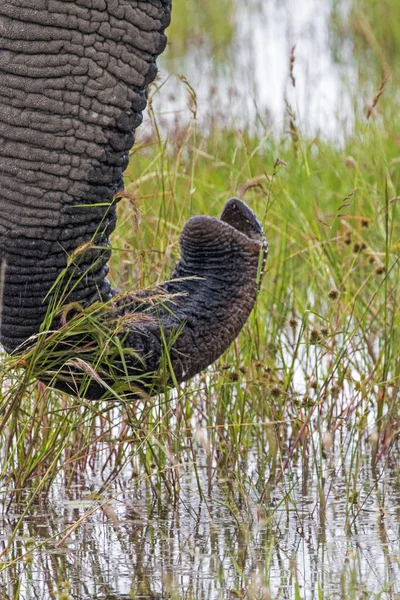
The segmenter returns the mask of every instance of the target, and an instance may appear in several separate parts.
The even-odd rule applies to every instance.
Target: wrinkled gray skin
[[[134,139],[134,131],[141,123],[149,84],[156,75],[156,59],[166,46],[165,29],[170,22],[171,0],[0,0],[0,247],[2,304],[1,319],[1,342],[8,352],[13,352],[30,337],[38,333],[51,297],[49,291],[76,249],[94,239],[95,244],[77,257],[64,280],[70,282],[63,303],[78,302],[85,306],[99,300],[109,301],[114,293],[106,277],[110,252],[109,237],[116,223],[115,194],[123,188],[123,174]],[[180,292],[180,296],[168,306],[153,313],[154,318],[136,322],[120,336],[127,351],[126,362],[130,375],[142,376],[142,387],[152,389],[152,374],[158,369],[163,346],[160,326],[166,339],[183,329],[170,350],[174,376],[169,383],[185,381],[216,360],[237,336],[254,305],[257,290],[256,278],[263,235],[257,219],[244,203],[234,199],[228,202],[221,218],[195,217],[186,223],[181,236],[181,259],[172,278],[161,287],[168,293]],[[136,304],[126,299],[116,302],[121,315],[135,310]],[[85,394],[90,398],[100,397],[105,390],[94,381]],[[57,381],[58,386],[74,393],[74,387]],[[135,358],[129,348],[141,355]]]

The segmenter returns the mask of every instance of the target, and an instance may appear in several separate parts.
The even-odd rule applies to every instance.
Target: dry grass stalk
[[[295,57],[295,53],[296,45],[293,45],[291,51],[290,55],[289,74],[292,85],[295,89],[296,85],[296,82],[294,74]]]
[[[291,136],[292,140],[293,150],[296,158],[297,157],[299,146],[299,134],[298,129],[296,123],[296,115],[292,107],[287,98],[284,99],[284,100],[288,117],[289,117],[289,132]]]
[[[384,75],[381,80],[377,91],[374,97],[371,105],[368,109],[367,114],[367,119],[369,119],[370,118],[380,99],[383,94],[387,84],[389,80],[389,77]]]

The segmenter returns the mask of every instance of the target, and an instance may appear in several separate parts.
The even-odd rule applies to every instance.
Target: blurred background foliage
[[[168,36],[170,40],[170,47],[169,56],[170,60],[178,59],[186,54],[190,45],[197,45],[201,47],[208,47],[217,61],[223,61],[227,59],[227,49],[233,40],[235,29],[235,20],[236,4],[235,0],[174,0],[172,24],[168,31]]]

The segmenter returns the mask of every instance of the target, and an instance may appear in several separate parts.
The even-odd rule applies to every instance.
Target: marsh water
[[[224,0],[218,9],[211,10],[208,2],[208,16],[200,16],[188,33],[188,38],[183,46],[171,39],[168,51],[161,63],[162,88],[156,98],[156,110],[176,125],[177,119],[192,118],[193,107],[188,100],[188,91],[175,75],[183,73],[196,93],[198,119],[202,125],[212,122],[234,124],[238,128],[280,133],[285,126],[287,114],[286,100],[290,103],[303,132],[310,136],[318,134],[331,139],[340,139],[351,131],[354,120],[354,110],[359,93],[352,41],[344,36],[338,41],[332,29],[332,17],[333,3],[328,0],[283,1],[267,0],[252,0],[232,2]],[[336,8],[342,22],[348,23],[352,3],[343,1]],[[181,3],[176,5],[173,18],[178,21],[183,7]],[[217,14],[222,22],[211,26],[209,21]],[[188,19],[196,13],[189,10]],[[219,36],[218,26],[222,31]]]
[[[371,468],[371,444],[359,445],[355,431],[338,434],[331,444],[317,434],[314,441],[317,458],[305,455],[291,465],[281,483],[271,484],[271,472],[263,467],[259,452],[254,451],[236,473],[213,458],[199,445],[196,476],[191,461],[167,467],[174,470],[179,493],[175,497],[156,487],[157,478],[138,478],[133,468],[127,466],[103,496],[97,495],[110,467],[108,450],[101,451],[79,481],[58,480],[53,486],[51,495],[42,503],[38,497],[17,526],[26,504],[13,505],[2,515],[0,541],[4,550],[13,534],[12,556],[26,556],[9,567],[1,588],[1,598],[45,599],[62,598],[103,600],[136,598],[149,599],[180,598],[206,599],[217,598],[285,599],[354,598],[398,598],[400,591],[400,490],[397,466],[379,460],[377,468]],[[357,453],[357,481],[350,474]],[[255,483],[264,480],[265,489],[257,494]],[[197,430],[197,440],[204,442],[206,430]],[[243,486],[237,486],[238,474]]]
[[[0,527],[0,599],[34,600],[179,599],[206,600],[257,599],[400,598],[400,482],[397,462],[379,455],[373,428],[366,435],[339,402],[329,417],[329,433],[322,424],[322,410],[305,409],[311,432],[294,457],[285,446],[278,461],[272,438],[279,438],[279,423],[253,422],[244,428],[261,432],[236,460],[211,445],[199,397],[197,414],[181,442],[179,458],[171,449],[164,465],[165,478],[156,473],[159,466],[145,473],[136,465],[135,441],[101,443],[71,476],[64,470],[45,493],[24,491],[11,503],[6,488],[2,491]],[[351,2],[330,2],[326,0],[221,0],[216,1],[176,0],[168,52],[161,62],[161,76],[153,100],[157,119],[167,133],[195,115],[200,126],[206,129],[216,123],[273,134],[285,131],[289,109],[306,136],[320,135],[339,143],[353,128],[356,111],[363,106],[356,88],[359,76],[353,41],[349,31],[338,32],[333,19],[350,20]],[[115,407],[116,430],[113,434],[117,440],[123,417]],[[171,412],[179,410],[172,400]],[[130,459],[120,462],[120,454]],[[386,443],[395,445],[394,436]]]

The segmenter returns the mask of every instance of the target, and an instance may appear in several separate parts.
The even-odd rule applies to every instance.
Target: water
[[[188,95],[184,85],[180,84],[172,73],[183,74],[197,93],[197,116],[202,125],[215,121],[219,123],[224,122],[243,128],[280,132],[286,127],[287,110],[283,99],[287,99],[296,115],[298,125],[304,134],[310,136],[318,134],[331,139],[341,139],[350,132],[354,123],[354,101],[357,85],[357,72],[354,65],[353,46],[350,40],[342,40],[340,49],[341,63],[335,61],[332,43],[334,36],[331,23],[332,3],[326,0],[294,0],[257,2],[258,1],[234,2],[232,23],[233,37],[222,60],[216,49],[218,41],[211,45],[194,39],[183,55],[174,49],[174,40],[161,65],[162,88],[156,98],[156,108],[159,115],[168,115],[167,122],[184,123],[192,114],[186,107]],[[341,5],[342,18],[346,20],[349,10],[344,1]],[[294,58],[292,73],[294,82],[290,74],[290,57],[293,52]]]
[[[249,482],[256,480],[259,461],[256,454],[248,456],[246,468],[242,470],[242,488],[229,469],[220,470],[199,446],[199,479],[204,495],[201,499],[192,464],[182,465],[176,470],[180,484],[179,500],[169,497],[165,491],[152,489],[149,481],[132,479],[132,470],[126,468],[99,502],[89,496],[99,483],[95,468],[66,492],[64,481],[54,486],[50,501],[39,503],[27,512],[11,545],[7,560],[39,545],[30,556],[9,567],[1,579],[1,598],[15,598],[49,600],[64,588],[73,599],[174,598],[216,599],[241,598],[294,598],[297,589],[302,599],[333,598],[362,598],[381,593],[383,598],[395,599],[400,592],[399,513],[400,489],[396,465],[379,464],[376,470],[371,468],[371,447],[367,444],[358,446],[352,436],[339,433],[332,448],[325,441],[326,457],[309,461],[305,456],[294,461],[279,484],[267,487],[262,503]],[[23,507],[11,506],[1,519],[0,541],[4,549]],[[355,451],[359,462],[357,482],[350,473]],[[99,455],[96,465],[101,465],[103,457]]]

